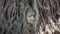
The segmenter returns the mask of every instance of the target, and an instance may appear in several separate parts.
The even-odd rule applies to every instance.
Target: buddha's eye
[[[27,14],[28,17],[31,17],[31,14]]]
[[[28,16],[28,17],[32,17],[30,16],[32,15]]]

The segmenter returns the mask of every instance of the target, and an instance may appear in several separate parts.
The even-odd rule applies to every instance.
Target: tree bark
[[[0,0],[0,34],[60,34],[60,0]],[[30,23],[28,22],[28,20],[27,20],[27,14],[28,12],[32,12],[32,13],[29,14],[33,14],[31,16],[28,16],[29,17],[28,19],[30,20]],[[33,21],[33,23],[31,23],[31,21]],[[34,18],[34,20],[33,19]],[[33,12],[34,12],[34,13]],[[35,14],[35,15],[34,15]],[[34,16],[33,15],[34,15]],[[33,17],[33,18],[32,18]],[[35,17],[35,18],[34,17]]]

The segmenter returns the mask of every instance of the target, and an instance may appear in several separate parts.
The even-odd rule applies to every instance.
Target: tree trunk
[[[0,0],[0,34],[60,34],[60,0]]]

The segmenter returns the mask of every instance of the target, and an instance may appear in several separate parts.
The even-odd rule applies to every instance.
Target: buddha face
[[[35,11],[34,13],[31,9],[27,14],[27,22],[32,24],[33,22],[34,24],[35,16]]]

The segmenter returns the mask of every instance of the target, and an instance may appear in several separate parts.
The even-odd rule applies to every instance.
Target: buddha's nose
[[[34,16],[31,16],[31,20],[34,20]]]

